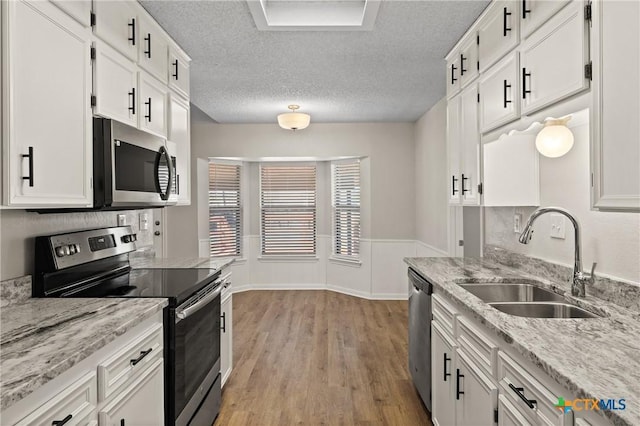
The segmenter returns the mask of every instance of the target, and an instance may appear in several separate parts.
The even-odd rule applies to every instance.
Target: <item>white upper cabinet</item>
[[[169,118],[169,131],[168,140],[176,144],[176,190],[179,205],[190,205],[190,107],[189,103],[173,93],[170,94]]]
[[[459,204],[461,199],[460,164],[460,116],[461,100],[460,96],[456,96],[447,102],[447,146],[448,168],[448,186],[449,184],[448,195],[450,204]]]
[[[96,98],[96,103],[94,107],[94,113],[101,116],[111,118],[132,126],[137,127],[139,109],[137,95],[137,68],[134,63],[101,41],[97,41],[95,45],[94,82],[94,91]]]
[[[188,98],[190,93],[190,80],[189,67],[190,60],[175,47],[171,47],[169,51],[169,71],[168,76],[169,86],[175,91],[183,96]]]
[[[478,119],[478,93],[477,84],[472,84],[463,90],[460,95],[461,100],[460,115],[460,144],[461,154],[460,158],[461,164],[460,187],[463,205],[480,205],[480,199],[479,189],[480,179],[480,137]]]
[[[144,71],[140,71],[138,83],[139,91],[138,102],[136,111],[138,118],[138,127],[143,130],[161,137],[166,138],[168,130],[167,110],[169,103],[169,88]]]
[[[640,119],[640,25],[640,1],[598,1],[593,2],[593,31],[592,36],[593,48],[593,102],[591,110],[592,164],[592,202],[594,207],[603,210],[640,210]]]
[[[520,19],[519,15],[520,9],[518,1],[508,0],[504,1],[494,1],[489,7],[478,25],[480,71],[483,72],[493,65],[497,61],[514,48],[519,42],[519,27]]]
[[[165,34],[159,25],[145,12],[141,11],[139,15],[140,25],[138,53],[138,62],[141,67],[165,84],[167,84],[168,74],[168,40]]]
[[[551,1],[547,0],[522,0],[521,7],[521,29],[522,39],[527,37],[549,19],[571,0],[555,0]]]
[[[477,78],[479,73],[478,50],[478,39],[475,32],[467,36],[460,48],[460,82],[462,89],[469,83]]]
[[[92,136],[91,87],[90,30],[86,28],[49,2],[2,1],[3,46],[5,63],[3,85],[4,104],[3,113],[3,134],[4,156],[3,173],[5,204],[23,207],[84,207],[92,205]]]
[[[517,52],[513,52],[481,76],[480,81],[480,128],[483,133],[501,126],[520,117],[520,106],[519,77],[518,56]]]
[[[89,27],[91,23],[91,0],[52,0],[53,3],[75,19],[85,27]]]
[[[458,93],[460,89],[461,84],[460,71],[460,56],[454,53],[452,57],[447,60],[447,78],[446,93],[448,98]]]
[[[550,19],[523,43],[520,48],[522,105],[522,113],[526,114],[539,110],[589,87],[589,79],[585,77],[585,66],[588,62],[589,54],[588,50],[587,25],[584,15],[584,5],[582,1],[578,0],[573,2]]]
[[[138,47],[142,42],[140,35],[138,14],[139,6],[136,1],[94,0],[94,7],[95,21],[94,30],[95,34],[128,58],[135,61],[138,57]]]

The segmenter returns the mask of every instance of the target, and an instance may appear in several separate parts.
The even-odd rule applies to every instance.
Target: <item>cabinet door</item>
[[[522,0],[521,11],[521,29],[522,37],[525,38],[546,22],[558,11],[572,0],[556,0],[552,1],[546,0]]]
[[[498,426],[528,426],[532,424],[529,420],[524,417],[509,401],[504,395],[499,395],[498,400]]]
[[[169,131],[168,140],[176,144],[176,153],[177,157],[176,162],[176,187],[179,205],[190,205],[190,108],[189,103],[178,96],[174,93],[170,93],[170,108]]]
[[[589,80],[585,77],[584,68],[588,61],[588,40],[586,36],[587,24],[584,18],[584,7],[582,1],[575,1],[546,23],[522,44],[520,56],[521,66],[522,112],[529,113],[536,111],[583,90],[589,87]]]
[[[141,67],[165,84],[167,83],[168,71],[168,40],[158,24],[149,16],[145,13],[141,11],[139,15],[140,23],[140,37],[138,62]]]
[[[222,385],[223,387],[232,370],[233,364],[232,356],[233,352],[232,343],[232,335],[233,331],[232,324],[232,295],[229,293],[225,300],[223,300],[221,307],[221,371]]]
[[[169,54],[169,76],[168,74],[169,85],[171,88],[185,97],[189,99],[190,93],[189,61],[174,48],[171,48]]]
[[[136,61],[138,57],[138,47],[141,43],[140,37],[138,11],[136,2],[132,0],[121,1],[107,0],[94,0],[94,8],[95,18],[94,33],[104,41],[109,44],[121,53],[130,59]]]
[[[166,137],[168,128],[167,117],[167,108],[169,100],[169,95],[168,88],[163,84],[143,71],[139,71],[139,98],[138,103],[139,111],[137,110],[139,128],[162,137]]]
[[[519,2],[511,0],[499,0],[492,3],[484,16],[478,26],[479,44],[479,53],[480,71],[483,72],[489,68],[517,45],[519,41]]]
[[[446,92],[448,98],[454,95],[459,92],[460,86],[460,56],[456,55],[448,61],[447,64],[447,79]]]
[[[480,78],[480,126],[483,133],[501,126],[518,118],[520,114],[519,79],[518,56],[517,52],[514,52],[493,67],[485,74]]]
[[[91,21],[91,0],[52,0],[54,4],[66,12],[67,14],[71,16],[84,26],[89,28]]]
[[[467,40],[461,45],[460,52],[460,67],[461,87],[463,88],[477,77],[479,73],[478,50],[478,38],[475,32],[468,36]]]
[[[456,96],[448,100],[447,107],[447,146],[448,168],[448,191],[450,204],[459,204],[461,199],[460,183],[460,111],[461,105],[460,96]]]
[[[94,114],[113,119],[137,127],[137,117],[139,108],[137,104],[138,100],[136,95],[137,85],[137,69],[134,63],[101,41],[97,41],[96,46],[96,56],[94,70],[94,79],[96,102],[94,109]]]
[[[457,368],[453,373],[453,377],[456,387],[454,394],[456,395],[456,425],[461,426],[491,425],[495,424],[495,414],[494,412],[497,408],[498,388],[481,370],[479,366],[475,365],[467,355],[459,349],[457,351]]]
[[[90,31],[49,2],[2,1],[5,37],[5,76],[3,89],[5,101],[3,112],[5,154],[4,159],[5,202],[10,205],[28,207],[86,207],[92,204],[91,178],[92,149],[91,92]]]
[[[461,164],[460,186],[463,204],[468,205],[479,205],[480,201],[480,197],[478,191],[479,180],[480,138],[478,120],[478,91],[476,83],[463,90],[460,96],[461,101],[460,130]]]
[[[594,1],[594,6],[592,39],[594,46],[593,74],[594,78],[593,104],[591,109],[592,137],[592,178],[593,192],[592,201],[595,208],[606,210],[640,210],[640,145],[638,138],[640,129],[640,67],[640,1]]]
[[[159,359],[129,387],[106,404],[99,413],[99,426],[158,425],[164,424],[164,372],[162,359]]]
[[[434,425],[444,426],[455,425],[455,412],[456,408],[455,391],[455,351],[456,347],[455,343],[436,321],[432,321],[432,413],[432,420]]]

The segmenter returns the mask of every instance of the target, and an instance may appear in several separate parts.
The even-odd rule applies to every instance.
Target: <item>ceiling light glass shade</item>
[[[546,157],[555,158],[563,156],[570,151],[574,143],[574,136],[570,129],[566,127],[566,122],[569,120],[549,120],[545,122],[545,127],[540,131],[536,137],[536,147],[539,152]]]
[[[289,130],[300,130],[304,129],[309,126],[310,122],[310,116],[309,114],[294,112],[300,107],[296,105],[289,105],[288,107],[292,112],[288,113],[284,113],[277,116],[278,123],[281,128]]]

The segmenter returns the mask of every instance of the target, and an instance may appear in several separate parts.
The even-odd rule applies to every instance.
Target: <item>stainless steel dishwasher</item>
[[[408,326],[409,334],[409,369],[415,386],[426,408],[431,412],[431,323],[432,311],[431,304],[432,284],[410,267],[408,271],[409,291],[408,314],[409,322]]]

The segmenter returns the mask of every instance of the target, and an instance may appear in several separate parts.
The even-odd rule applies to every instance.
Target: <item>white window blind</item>
[[[316,165],[263,165],[261,167],[261,220],[262,234],[261,243],[263,255],[311,255],[316,253]]]
[[[360,238],[360,202],[361,198],[360,175],[360,162],[358,160],[350,163],[337,163],[332,165],[332,196],[334,227],[334,255],[338,257],[359,258]]]
[[[209,226],[210,256],[227,256],[240,255],[241,215],[240,180],[240,165],[225,164],[209,162]]]

